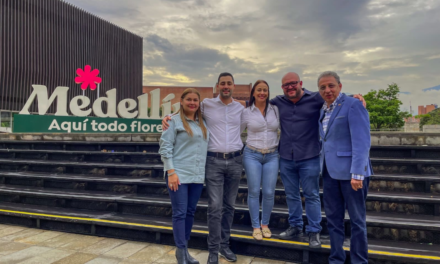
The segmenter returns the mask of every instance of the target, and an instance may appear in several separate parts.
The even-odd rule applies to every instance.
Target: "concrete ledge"
[[[25,140],[34,141],[36,140],[41,141],[87,141],[110,142],[159,142],[161,134],[160,133],[144,134],[93,134],[89,133],[81,134],[54,133],[46,133],[48,134],[40,133],[0,133],[0,140],[6,140],[27,141]]]
[[[159,133],[145,134],[98,134],[92,133],[78,134],[56,133],[0,133],[0,140],[30,140],[53,141],[89,141],[112,142],[159,142],[161,134]],[[440,133],[413,132],[371,132],[371,144],[378,146],[405,145],[417,145],[421,146],[425,145],[432,146],[440,146]],[[242,135],[243,142],[247,138],[244,132]]]
[[[384,146],[391,145],[417,145],[421,146],[425,145],[432,146],[440,146],[440,133],[413,132],[371,132],[371,144],[374,145]]]

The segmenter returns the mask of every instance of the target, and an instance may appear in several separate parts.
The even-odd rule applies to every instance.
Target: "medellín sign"
[[[148,94],[144,94],[137,97],[138,103],[133,99],[123,99],[117,105],[116,89],[112,89],[106,92],[106,96],[100,97],[94,101],[90,109],[90,99],[83,95],[75,96],[68,104],[67,100],[69,87],[57,87],[49,98],[47,88],[45,85],[32,85],[33,91],[19,114],[14,116],[13,131],[15,133],[35,132],[40,133],[158,133],[162,132],[160,109],[161,107],[163,116],[171,113],[171,108],[176,112],[179,108],[179,102],[171,106],[171,100],[175,98],[174,94],[167,95],[162,101],[163,105],[160,105],[160,89],[153,90]],[[37,98],[38,115],[30,115],[29,108]],[[56,111],[54,115],[46,115],[49,108],[56,99]],[[102,106],[103,101],[107,106],[106,112],[103,111]],[[67,106],[68,105],[73,116],[68,115]],[[149,94],[151,97],[150,112],[149,109]],[[93,112],[96,117],[88,117]]]

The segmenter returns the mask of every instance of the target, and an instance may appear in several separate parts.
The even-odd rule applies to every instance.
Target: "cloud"
[[[424,92],[432,90],[440,90],[440,85],[437,86],[423,89]]]
[[[316,78],[322,71],[331,70],[338,72],[344,85],[344,90],[353,93],[365,93],[373,89],[385,89],[389,83],[398,83],[405,106],[409,108],[409,98],[414,103],[438,103],[440,97],[425,87],[437,87],[440,83],[440,56],[439,52],[440,34],[440,0],[369,0],[361,1],[339,0],[332,1],[250,0],[235,1],[229,0],[125,0],[67,0],[74,4],[143,37],[144,41],[144,85],[155,84],[213,86],[219,73],[225,71],[233,73],[237,83],[250,83],[262,78],[269,82],[272,95],[281,94],[280,81],[285,72],[297,71],[309,90],[316,90]]]

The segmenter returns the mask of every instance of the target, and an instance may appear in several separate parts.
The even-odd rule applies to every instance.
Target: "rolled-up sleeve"
[[[162,133],[159,144],[160,145],[159,154],[161,155],[161,159],[164,164],[164,171],[168,171],[169,170],[174,169],[173,158],[174,146],[177,133],[176,130],[176,126],[174,120],[170,120],[168,129]]]

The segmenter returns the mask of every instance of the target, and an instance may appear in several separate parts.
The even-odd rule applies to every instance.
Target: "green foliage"
[[[411,116],[409,112],[404,111],[400,111],[400,107],[402,103],[398,98],[398,94],[400,90],[397,84],[393,83],[388,85],[388,89],[372,90],[363,97],[367,103],[367,110],[369,111],[370,121],[371,126],[375,129],[388,128],[400,128],[405,124],[403,119]]]
[[[437,109],[436,109],[427,114],[423,115],[420,116],[421,120],[420,121],[420,125],[421,129],[424,125],[439,125],[440,123],[440,108],[439,108]]]
[[[151,110],[150,106],[149,108],[148,106],[148,112],[147,110],[148,116],[150,116]],[[162,107],[160,107],[159,112],[159,116],[162,116]]]

